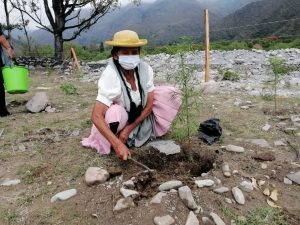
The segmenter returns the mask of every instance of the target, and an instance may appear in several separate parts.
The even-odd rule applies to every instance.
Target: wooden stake
[[[209,70],[210,66],[209,57],[210,44],[209,35],[209,20],[208,9],[204,10],[204,14],[205,30],[205,82],[208,82],[209,80]]]
[[[77,58],[74,48],[72,48],[70,49],[71,53],[71,57],[73,60],[74,66],[76,66],[79,71],[80,67],[78,60],[77,59]]]

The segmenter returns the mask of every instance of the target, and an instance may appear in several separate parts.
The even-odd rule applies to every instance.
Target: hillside
[[[220,20],[226,15],[238,9],[253,0],[230,0],[226,1],[214,0],[207,0],[203,1],[193,0],[188,1],[182,0],[158,0],[153,3],[143,3],[139,6],[135,6],[131,4],[109,13],[88,31],[79,36],[76,41],[82,44],[87,44],[95,42],[99,43],[108,39],[117,31],[123,29],[131,29],[135,30],[143,36],[148,38],[151,44],[164,44],[179,40],[178,38],[185,35],[190,36],[199,37],[200,33],[203,29],[203,11],[205,8],[209,9],[211,18],[210,22],[212,26]],[[38,30],[31,34],[38,42],[45,44],[52,44],[52,39],[50,34],[42,30]],[[69,36],[66,31],[66,36]]]
[[[300,0],[265,0],[251,3],[231,14],[222,19],[213,29],[216,30],[222,30],[218,32],[212,32],[211,37],[216,39],[220,39],[220,38],[232,40],[233,39],[247,39],[259,37],[266,37],[274,34],[278,36],[299,35],[300,27],[300,19],[296,19],[300,17]],[[274,21],[281,21],[283,20],[289,20],[289,21],[277,23],[268,23]],[[227,30],[225,29],[231,27],[239,27],[235,29]],[[262,24],[255,26],[246,26],[249,25],[253,25],[254,24]],[[244,26],[247,27],[240,28]]]

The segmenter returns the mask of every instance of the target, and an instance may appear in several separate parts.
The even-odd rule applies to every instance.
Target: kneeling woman
[[[153,80],[153,70],[149,65],[141,61],[139,56],[140,52],[140,47],[147,44],[147,39],[139,39],[137,32],[126,30],[115,33],[112,41],[107,41],[106,44],[113,47],[111,52],[112,56],[109,61],[98,82],[98,95],[93,109],[92,116],[93,126],[89,137],[82,140],[82,145],[96,149],[99,154],[109,154],[112,147],[120,159],[126,160],[131,153],[128,148],[133,146],[138,147],[142,146],[147,140],[164,135],[168,130],[179,109],[181,102],[179,93],[174,87],[164,86],[154,87]]]

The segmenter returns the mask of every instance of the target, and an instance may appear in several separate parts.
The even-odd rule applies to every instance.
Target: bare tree
[[[55,59],[60,63],[62,62],[63,54],[63,44],[65,41],[69,41],[73,40],[80,35],[80,33],[89,29],[93,25],[111,9],[113,9],[118,6],[119,0],[51,0],[51,4],[49,0],[41,0],[43,4],[43,10],[49,21],[50,25],[48,27],[42,20],[41,15],[40,0],[29,0],[31,1],[22,0],[20,5],[16,5],[16,0],[11,0],[14,7],[26,14],[34,21],[39,24],[39,28],[43,29],[53,34],[54,38],[55,55]],[[82,9],[85,8],[89,10],[89,14],[86,16],[82,16]],[[63,35],[66,30],[71,30],[72,33],[68,38]],[[137,5],[140,1],[138,0],[132,0]]]

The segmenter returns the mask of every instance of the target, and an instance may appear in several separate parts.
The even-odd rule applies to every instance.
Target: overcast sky
[[[16,10],[14,10],[10,15],[10,20],[11,23],[15,23],[19,21],[20,19],[20,17]],[[6,24],[5,23],[5,14],[3,6],[3,2],[1,0],[0,2],[0,23]],[[32,29],[36,29],[36,25],[33,21],[29,23],[29,28]],[[131,1],[129,0],[120,0],[123,6],[129,3]],[[155,0],[141,0],[142,3],[151,2],[157,1]]]

